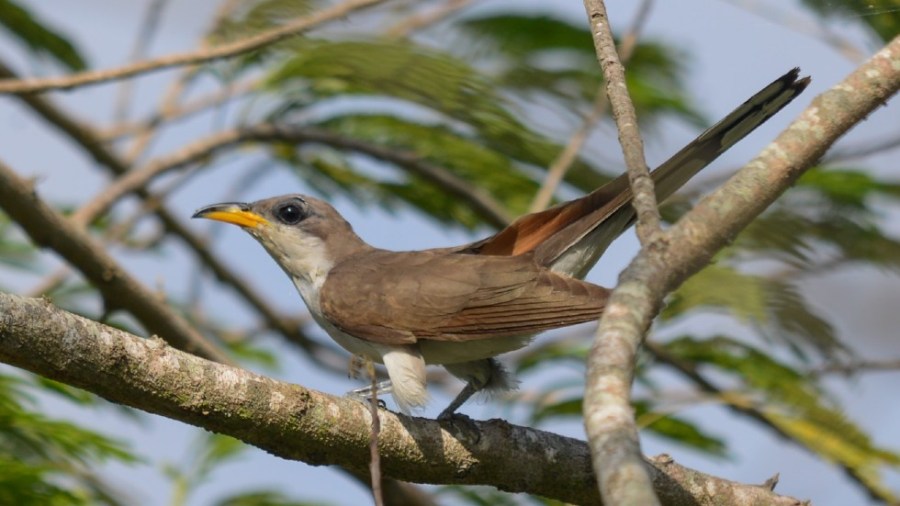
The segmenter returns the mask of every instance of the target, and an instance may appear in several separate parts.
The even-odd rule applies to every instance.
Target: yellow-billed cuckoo
[[[379,249],[365,243],[332,206],[320,200],[303,195],[287,195],[249,203],[221,203],[200,209],[192,216],[237,224],[259,241],[292,280],[316,321],[335,341],[350,352],[384,364],[391,381],[380,384],[378,392],[390,392],[403,412],[427,404],[425,364],[439,364],[468,384],[439,418],[449,417],[468,397],[479,390],[500,391],[516,387],[516,382],[494,357],[525,346],[537,332],[598,319],[604,308],[610,290],[581,280],[611,242],[635,220],[627,177],[623,175],[585,196],[521,218],[491,237],[459,247],[400,252]],[[696,173],[786,105],[806,87],[810,78],[798,79],[798,68],[771,83],[652,172],[658,200],[665,200]]]

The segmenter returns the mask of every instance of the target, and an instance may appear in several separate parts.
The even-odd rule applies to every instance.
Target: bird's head
[[[331,206],[322,200],[300,195],[286,195],[248,203],[227,202],[204,207],[194,213],[192,218],[204,218],[238,225],[259,241],[280,266],[293,278],[323,275],[339,260],[367,246],[353,231],[351,225]]]

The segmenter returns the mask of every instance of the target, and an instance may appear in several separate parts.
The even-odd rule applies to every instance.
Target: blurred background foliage
[[[241,109],[234,127],[270,123],[328,134],[316,142],[267,142],[250,146],[265,155],[254,173],[235,183],[236,198],[250,186],[251,176],[267,170],[288,170],[302,185],[327,198],[343,196],[361,205],[419,212],[445,226],[484,232],[527,210],[547,171],[594,103],[602,81],[587,26],[544,15],[510,11],[474,15],[464,10],[435,24],[412,27],[398,22],[416,8],[409,3],[395,10],[371,15],[370,30],[295,37],[242,57],[183,72],[180,87],[212,75],[230,93],[205,105],[208,109],[236,99]],[[659,329],[698,313],[722,314],[748,330],[751,339],[711,332],[650,341],[638,373],[643,392],[634,404],[642,429],[718,459],[729,456],[727,428],[712,433],[682,414],[698,403],[719,403],[844,469],[873,498],[893,504],[899,497],[883,484],[881,473],[900,464],[896,450],[879,447],[832,399],[815,370],[854,362],[852,347],[828,318],[809,305],[795,285],[804,276],[861,263],[895,273],[900,265],[900,244],[883,231],[879,205],[900,200],[900,184],[873,177],[859,158],[837,154],[806,174],[794,189],[754,223],[708,267],[672,294],[658,324]],[[94,397],[56,383],[3,369],[0,378],[0,497],[1,504],[129,504],[129,497],[91,470],[102,461],[139,462],[141,444],[114,440],[75,424],[46,417],[34,395],[60,397],[72,404],[128,416]],[[628,64],[629,86],[645,131],[652,136],[663,119],[694,127],[711,124],[684,83],[692,55],[673,41],[641,38]],[[583,365],[588,341],[586,332],[544,341],[512,357],[524,379],[565,363],[564,376],[507,400],[538,426],[581,415]],[[5,216],[0,214],[0,269],[9,274],[40,276],[46,281],[33,291],[64,307],[94,318],[105,316],[92,288],[64,268],[54,272]],[[91,68],[73,37],[35,15],[24,1],[0,0],[0,26],[30,57],[67,72]],[[291,0],[226,2],[204,43],[214,45],[250,36],[320,8],[320,2]],[[188,461],[164,469],[172,484],[172,504],[188,504],[194,486],[245,449],[241,443],[221,436],[202,436]],[[815,16],[843,16],[869,33],[875,47],[898,33],[900,1],[803,1]],[[131,255],[157,255],[165,231],[149,234],[137,225],[140,215],[116,213],[95,222],[91,228],[100,240]],[[186,299],[181,307],[194,323],[242,359],[275,370],[280,360],[246,338],[252,331],[227,329]],[[572,163],[559,194],[566,197],[596,188],[620,170],[619,165],[583,155]],[[162,116],[121,129],[108,128],[107,143],[167,128],[192,112],[186,106],[181,115]],[[493,490],[447,486],[437,494],[471,504],[521,503]],[[221,505],[307,504],[271,490],[252,490],[222,498]],[[672,399],[648,371],[668,369],[693,386],[691,394]],[[676,219],[696,194],[673,198],[664,211],[668,220]],[[465,197],[479,194],[494,204],[490,213]],[[111,322],[138,333],[141,329],[125,315]],[[215,170],[215,155],[210,155],[202,170]]]

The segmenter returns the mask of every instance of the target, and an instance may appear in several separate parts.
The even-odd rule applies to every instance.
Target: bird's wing
[[[509,257],[433,254],[426,252],[371,252],[365,258],[339,264],[332,269],[320,293],[319,303],[324,317],[342,331],[359,338],[384,344],[410,344],[420,339],[450,341],[463,341],[532,334],[542,331],[597,319],[606,304],[609,290],[575,279],[562,276],[540,268],[527,256]]]

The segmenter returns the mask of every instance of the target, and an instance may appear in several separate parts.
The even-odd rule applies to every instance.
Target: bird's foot
[[[385,380],[376,384],[374,387],[368,386],[352,390],[346,393],[344,396],[358,400],[361,402],[368,403],[375,394],[378,398],[378,407],[386,409],[386,404],[382,397],[380,396],[389,394],[392,392],[393,388],[390,380]]]

